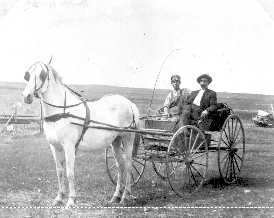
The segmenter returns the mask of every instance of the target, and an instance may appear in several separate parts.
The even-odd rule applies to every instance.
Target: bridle
[[[65,94],[64,105],[55,105],[48,102],[41,98],[38,93],[44,86],[46,81],[48,81],[47,88],[49,87],[49,82],[50,78],[49,73],[50,71],[47,65],[45,63],[44,66],[46,69],[46,71],[43,71],[39,76],[41,81],[42,81],[39,87],[37,87],[37,77],[35,74],[34,83],[34,88],[33,95],[44,103],[52,107],[65,109],[77,106],[81,104],[83,104],[84,101],[87,101],[80,94],[71,88],[67,85],[63,84],[63,85],[78,97],[80,98],[81,102],[74,104],[70,105],[66,105],[66,92]],[[30,73],[27,71],[25,74],[24,79],[27,81],[31,80],[30,79]]]
[[[80,126],[83,128],[80,136],[77,141],[75,145],[75,148],[77,148],[79,144],[82,140],[85,133],[89,127],[89,123],[93,123],[103,125],[109,127],[117,127],[112,125],[105,123],[93,120],[90,119],[90,110],[87,104],[88,100],[85,98],[79,93],[67,85],[66,84],[62,84],[62,85],[79,98],[81,102],[71,105],[66,105],[66,93],[65,91],[64,105],[55,105],[45,101],[39,96],[38,92],[42,89],[44,85],[46,80],[48,80],[48,85],[47,89],[49,86],[49,74],[50,70],[46,64],[44,65],[47,71],[41,72],[40,77],[41,81],[42,81],[41,85],[37,88],[36,75],[35,76],[35,84],[34,93],[35,97],[39,98],[42,102],[52,107],[58,108],[62,108],[63,109],[63,113],[59,113],[51,115],[44,117],[44,121],[47,122],[55,122],[61,119],[66,118],[73,118],[84,121],[84,123],[82,124],[72,122],[72,124]],[[65,109],[78,106],[80,105],[83,104],[85,108],[86,114],[85,118],[80,117],[69,113],[65,111]],[[134,112],[133,114],[133,119],[131,123],[127,128],[136,128],[135,118],[134,117]],[[30,73],[27,71],[25,74],[24,79],[27,81],[31,80],[30,79]]]
[[[55,105],[45,101],[39,96],[38,92],[43,88],[46,81],[47,79],[48,83],[48,85],[47,89],[49,87],[49,83],[50,77],[49,78],[50,71],[47,65],[45,64],[44,64],[46,71],[41,72],[40,76],[39,76],[42,82],[40,86],[38,88],[37,85],[37,79],[36,74],[34,80],[35,84],[34,91],[33,93],[36,98],[38,98],[44,103],[52,107],[57,108],[61,108],[63,109],[63,113],[56,114],[47,116],[48,117],[44,117],[44,121],[47,122],[55,122],[63,118],[67,118],[69,117],[79,119],[84,121],[83,128],[80,136],[75,145],[76,149],[77,148],[85,133],[88,128],[88,127],[90,120],[90,110],[87,104],[88,99],[86,99],[80,94],[67,85],[63,84],[66,88],[80,99],[80,102],[75,104],[69,105],[66,104],[66,93],[65,91],[64,105]],[[82,104],[84,104],[86,114],[85,118],[79,117],[69,113],[66,113],[65,109],[78,106]],[[30,79],[30,73],[27,71],[25,74],[24,79],[27,81],[31,80]]]
[[[48,83],[48,87],[49,85],[49,70],[47,65],[44,65],[46,69],[46,71],[43,71],[40,75],[40,79],[42,82],[38,88],[37,85],[37,76],[35,75],[34,81],[35,83],[33,95],[37,98],[41,98],[40,97],[38,93],[43,87],[47,79]],[[30,73],[28,71],[26,72],[25,73],[24,79],[27,81],[29,81],[30,77]]]

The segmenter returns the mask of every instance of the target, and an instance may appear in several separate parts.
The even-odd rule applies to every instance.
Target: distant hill
[[[107,94],[121,94],[135,102],[141,108],[141,111],[145,111],[147,107],[150,103],[153,89],[139,88],[121,87],[101,85],[70,85],[75,89],[80,92],[87,98],[91,100],[95,100]],[[254,112],[260,109],[270,111],[271,109],[270,104],[274,102],[274,95],[251,94],[245,93],[238,93],[218,92],[218,101],[227,103],[235,110],[241,110],[245,111]],[[1,98],[4,98],[4,96],[9,95],[9,100],[13,94],[16,99],[21,99],[21,92],[25,85],[24,83],[4,82],[0,82],[0,90]],[[154,97],[153,104],[153,108],[158,108],[162,105],[166,95],[168,94],[169,90],[163,89],[157,89]]]

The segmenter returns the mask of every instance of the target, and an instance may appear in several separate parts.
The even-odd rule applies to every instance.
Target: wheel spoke
[[[222,142],[224,142],[229,149],[230,146],[228,145],[228,141],[227,143],[222,137]]]
[[[228,171],[230,163],[230,160],[229,155],[226,161],[224,166],[227,166],[223,168],[227,169],[226,170],[225,178],[227,178]]]
[[[139,175],[140,177],[141,175],[140,173],[134,164],[132,165],[135,170]]]
[[[145,166],[145,164],[136,159],[134,159],[134,162],[136,162],[142,165],[143,166]]]
[[[226,137],[228,144],[229,142],[229,138],[226,132],[226,127],[223,132],[225,133],[225,137]]]
[[[163,163],[154,163],[154,165],[157,171],[156,174],[158,172],[162,177],[166,176],[161,174],[164,172]]]
[[[235,154],[240,160],[242,163],[242,158],[236,153]]]
[[[207,141],[205,140],[203,140],[195,150],[193,154],[194,155],[199,149],[202,145],[203,144]]]
[[[232,125],[231,132],[231,136],[233,139],[233,131],[234,127],[233,129],[234,125],[233,126],[234,122],[234,118],[230,119],[232,120]]]
[[[238,123],[239,122],[237,118],[236,120],[236,124],[234,129],[234,133],[232,137],[233,137],[233,141],[235,138],[235,134],[237,129]]]
[[[180,145],[177,141],[177,146],[178,146],[182,145],[181,146],[184,144],[185,144],[185,132],[182,134],[184,134],[184,138],[181,133],[179,136],[180,136],[181,143]],[[179,148],[180,148],[180,147],[179,147]]]
[[[224,178],[229,178],[230,174],[230,157],[227,159],[229,160],[228,163],[228,169],[227,167],[226,177]]]
[[[190,137],[189,142],[189,147],[188,145],[190,151],[191,148],[191,144],[192,138],[193,129],[191,129]]]
[[[112,169],[115,167],[117,167],[116,164],[114,164],[109,168]]]
[[[240,172],[240,169],[236,159],[234,155],[233,158],[235,162],[239,172]]]
[[[194,154],[193,155],[192,157],[191,155],[192,159],[196,159],[202,156],[208,154],[206,152],[202,152],[199,154],[196,153]],[[195,155],[195,156],[194,157],[194,155]]]
[[[198,170],[192,165],[192,168],[198,173],[201,178],[205,179],[204,176],[202,176]]]
[[[190,175],[191,177],[190,173],[189,166],[186,167],[187,171],[188,179],[189,187],[191,184],[191,180]]]
[[[192,152],[193,148],[194,148],[199,137],[199,132],[195,138],[195,140],[193,144],[190,152]]]
[[[229,152],[226,152],[226,154],[222,159],[220,162],[221,164],[223,162],[225,158],[227,158],[229,154]],[[228,159],[226,159],[226,160],[227,160]]]
[[[180,155],[183,155],[183,153],[177,148],[174,149],[178,152],[175,152]]]
[[[226,160],[223,166],[220,167],[224,170],[221,170],[225,172],[225,170],[227,170],[228,165],[229,161],[229,157],[227,158],[226,159]],[[226,174],[227,174],[227,173],[226,172]]]
[[[174,174],[175,170],[178,168],[179,164],[176,164],[178,165],[174,167],[172,164],[172,172],[167,175],[169,176],[171,175]],[[170,169],[169,165],[168,168],[169,169]]]
[[[241,129],[241,127],[240,127],[237,132],[236,137],[232,140],[234,140],[234,143],[237,139]]]
[[[233,157],[231,159],[232,164],[232,168],[233,174],[234,179],[236,179],[235,167]]]
[[[230,157],[230,165],[231,163],[230,168],[230,183],[233,179],[233,166],[232,157]]]
[[[230,119],[228,119],[227,124],[228,128],[228,132],[229,140],[231,138],[230,125]]]
[[[183,141],[183,138],[181,134],[180,134],[174,138],[173,145],[170,150],[169,153],[169,155],[174,154],[171,152],[175,152],[173,153],[181,155],[183,154],[182,151],[179,150],[179,140]]]
[[[175,170],[181,166],[180,165],[178,162],[176,162],[175,167],[173,164],[173,169]],[[184,168],[186,166],[182,164],[181,165],[184,166],[180,168]]]
[[[240,137],[239,140],[236,141],[235,139],[233,143],[234,147],[238,144],[241,143],[242,139],[242,137]]]
[[[189,169],[191,173],[191,175],[196,186],[198,186],[198,185],[195,178],[191,169],[191,165],[189,168]]]

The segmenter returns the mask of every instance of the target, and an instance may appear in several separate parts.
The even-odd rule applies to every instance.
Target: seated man
[[[171,77],[171,82],[173,89],[167,96],[165,100],[163,109],[164,111],[164,115],[166,115],[173,121],[179,121],[180,113],[180,107],[187,98],[187,97],[189,94],[186,89],[180,89],[181,79],[179,75],[174,75],[172,76]]]
[[[197,121],[200,119],[209,118],[212,113],[216,112],[217,106],[217,99],[216,92],[212,91],[213,90],[208,89],[208,85],[212,82],[212,78],[207,74],[203,74],[197,78],[197,82],[200,84],[201,88],[200,90],[193,91],[190,95],[187,100],[187,104],[182,112],[182,114],[180,122],[180,126],[187,125],[191,125],[193,121]],[[208,124],[210,127],[210,123]],[[210,119],[208,119],[209,121],[210,122]]]

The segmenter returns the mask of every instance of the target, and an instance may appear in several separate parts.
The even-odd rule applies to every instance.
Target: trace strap
[[[87,119],[68,113],[59,113],[61,114],[56,114],[45,117],[44,120],[47,122],[55,122],[61,120],[59,119],[68,118],[73,118],[85,121]],[[89,119],[88,124],[92,123],[101,125],[114,128],[120,128],[120,127],[106,123],[94,120]],[[136,128],[135,118],[133,120],[129,126],[127,127],[122,127],[126,129],[131,128]],[[75,124],[80,125],[79,123],[72,122],[72,124]],[[87,127],[89,127],[88,125]]]
[[[70,105],[66,105],[66,94],[65,92],[64,106],[51,104],[41,99],[44,103],[52,107],[58,108],[62,108],[63,109],[63,113],[56,114],[45,117],[44,116],[44,121],[47,122],[56,122],[64,118],[74,118],[85,121],[84,122],[83,126],[82,124],[72,122],[72,124],[77,125],[79,125],[83,127],[81,134],[75,145],[76,150],[82,140],[85,133],[89,127],[89,124],[92,123],[99,124],[107,127],[114,128],[120,128],[120,127],[105,123],[93,120],[90,119],[90,110],[87,104],[88,99],[83,98],[83,96],[71,88],[67,85],[64,84],[65,87],[74,94],[78,96],[80,98],[81,102],[76,104]],[[82,104],[84,104],[86,110],[86,114],[85,118],[84,118],[68,113],[65,112],[65,109],[81,105]],[[136,128],[136,124],[134,114],[133,112],[133,119],[131,123],[128,127],[124,127],[124,129],[134,128],[135,129]]]
[[[62,108],[64,113],[51,115],[50,116],[44,117],[44,121],[47,122],[55,122],[63,118],[68,118],[70,117],[80,119],[84,121],[83,128],[80,136],[75,145],[76,149],[77,148],[82,140],[85,133],[88,128],[88,127],[90,120],[90,110],[87,104],[87,99],[83,98],[80,94],[68,86],[64,84],[65,87],[74,94],[78,96],[80,98],[81,102],[77,103],[78,104],[66,105],[66,91],[65,93],[64,106],[60,105],[55,105],[45,101],[42,99],[40,100],[44,103],[52,107],[58,108]],[[82,104],[84,104],[86,110],[86,114],[85,118],[81,118],[79,117],[65,112],[65,109],[78,106]]]

